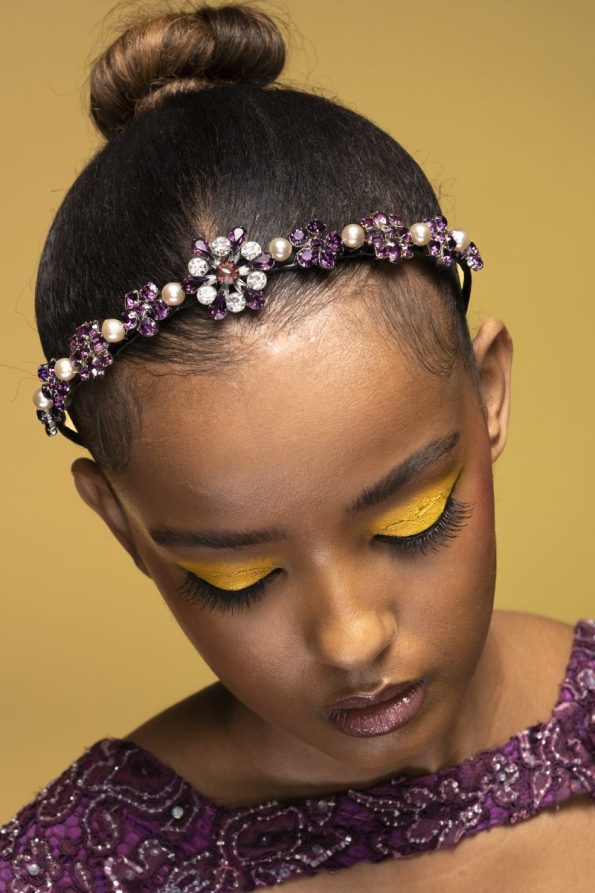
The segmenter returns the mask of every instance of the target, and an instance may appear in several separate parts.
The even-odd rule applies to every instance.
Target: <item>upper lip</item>
[[[342,699],[325,708],[325,712],[343,709],[359,708],[366,707],[389,700],[404,691],[412,687],[419,680],[410,680],[400,683],[390,684],[373,694],[359,694]]]

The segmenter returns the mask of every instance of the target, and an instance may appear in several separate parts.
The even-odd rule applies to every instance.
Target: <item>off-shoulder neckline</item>
[[[558,687],[558,694],[548,717],[519,731],[497,746],[479,751],[459,763],[439,768],[436,772],[413,776],[395,774],[372,785],[359,788],[347,788],[341,791],[321,792],[305,797],[296,797],[284,799],[268,799],[256,804],[229,807],[220,804],[203,794],[166,762],[144,747],[127,738],[107,736],[99,740],[87,750],[100,749],[106,745],[111,749],[135,754],[158,771],[184,786],[186,790],[203,809],[219,816],[229,816],[249,813],[263,806],[278,806],[282,808],[299,807],[320,801],[335,802],[347,796],[353,791],[370,794],[379,793],[391,784],[414,785],[437,785],[443,779],[452,776],[453,772],[471,767],[492,755],[502,752],[523,736],[542,730],[554,717],[559,707],[568,701],[564,698],[564,690],[573,677],[575,660],[583,634],[587,635],[595,648],[595,619],[582,618],[575,622],[570,651],[563,676]]]

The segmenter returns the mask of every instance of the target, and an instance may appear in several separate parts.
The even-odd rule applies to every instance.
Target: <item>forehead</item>
[[[432,375],[401,352],[395,341],[377,333],[372,319],[363,317],[357,327],[330,307],[291,333],[259,335],[240,355],[210,375],[169,374],[143,380],[142,436],[134,441],[131,463],[122,482],[125,490],[148,523],[191,523],[207,511],[211,520],[230,522],[271,518],[274,505],[283,510],[327,498],[332,501],[348,499],[394,464],[431,440],[462,426],[462,375],[456,370],[448,379]]]

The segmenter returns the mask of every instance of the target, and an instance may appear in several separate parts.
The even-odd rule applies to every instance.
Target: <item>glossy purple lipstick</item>
[[[415,682],[388,688],[374,698],[364,697],[356,697],[348,698],[323,711],[323,715],[331,721],[338,729],[346,734],[357,737],[370,737],[386,734],[402,726],[415,716],[422,704],[425,694],[425,688],[422,680]]]

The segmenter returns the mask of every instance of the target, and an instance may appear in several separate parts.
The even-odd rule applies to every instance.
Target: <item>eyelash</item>
[[[434,524],[420,533],[405,537],[375,535],[373,540],[387,544],[393,550],[402,554],[416,554],[423,555],[430,551],[436,551],[442,546],[448,545],[448,540],[454,539],[471,514],[470,506],[450,495],[440,516]],[[245,608],[263,597],[273,577],[282,571],[279,567],[262,579],[244,589],[233,591],[225,590],[210,584],[188,571],[183,582],[177,589],[178,594],[186,601],[192,604],[199,603],[208,610],[233,613],[234,608]]]

